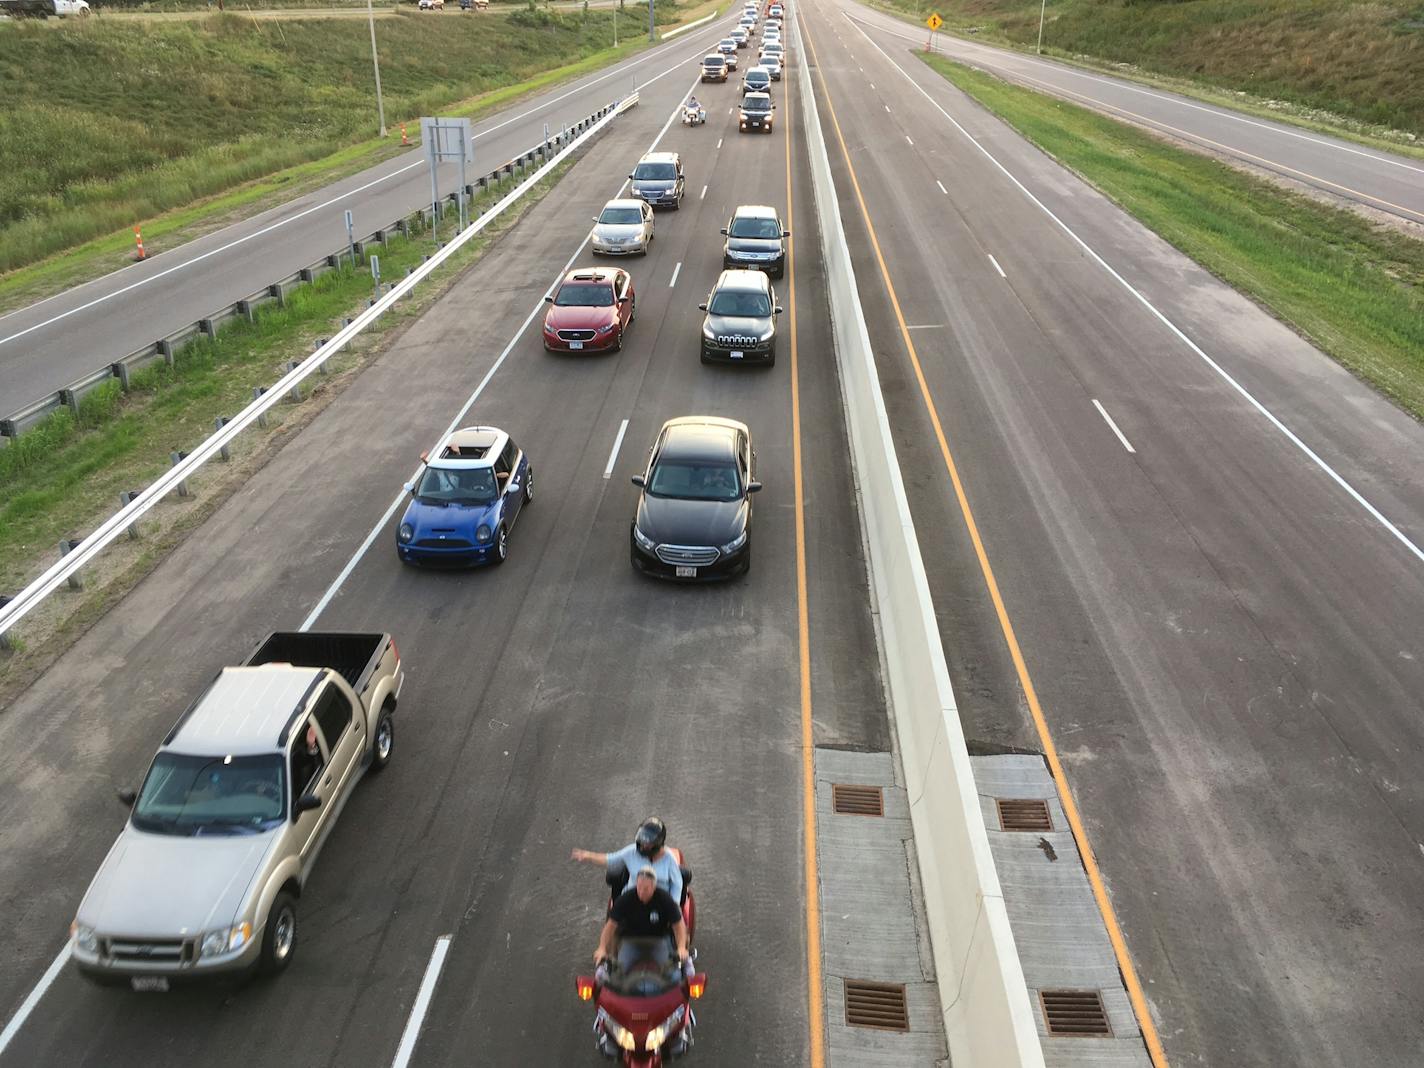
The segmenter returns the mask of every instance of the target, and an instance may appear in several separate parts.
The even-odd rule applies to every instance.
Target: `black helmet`
[[[656,817],[650,817],[641,824],[635,837],[635,846],[638,854],[646,858],[650,858],[656,855],[663,847],[666,841],[667,833],[666,827],[662,820]]]

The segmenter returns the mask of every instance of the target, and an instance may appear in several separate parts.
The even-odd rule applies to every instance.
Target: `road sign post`
[[[379,260],[378,255],[372,254],[370,258],[371,272],[373,280],[374,298],[372,303],[380,299],[381,278]]]
[[[474,147],[471,132],[471,120],[464,118],[448,118],[421,117],[421,124],[423,149],[430,169],[432,196],[432,221],[438,232],[440,209],[438,166],[442,161],[455,160],[459,163],[459,189],[456,197],[458,225],[463,229],[465,216],[465,164],[474,162]]]
[[[937,12],[931,14],[926,21],[926,25],[929,27],[930,33],[927,39],[926,49],[927,53],[933,50],[934,33],[943,25],[943,20]]]
[[[349,209],[344,211],[344,220],[348,235],[348,249],[350,253],[353,268],[356,262],[356,255],[354,245],[354,219],[353,212]]]

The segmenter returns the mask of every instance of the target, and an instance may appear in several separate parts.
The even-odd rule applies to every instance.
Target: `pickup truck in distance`
[[[43,19],[53,15],[61,17],[72,16],[87,16],[92,12],[87,0],[0,0],[0,12],[13,18],[34,17]]]
[[[297,904],[318,854],[363,773],[386,766],[395,743],[393,718],[404,674],[397,647],[388,634],[334,633],[273,633],[240,666],[224,668],[166,735],[139,790],[119,793],[133,811],[84,896],[71,927],[71,955],[80,973],[102,985],[130,984],[136,989],[167,989],[171,979],[257,970],[271,975],[287,968],[297,945]]]

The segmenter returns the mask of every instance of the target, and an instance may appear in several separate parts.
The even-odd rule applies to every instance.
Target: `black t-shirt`
[[[613,904],[608,917],[616,923],[618,932],[622,937],[643,938],[665,937],[671,934],[673,926],[683,919],[678,905],[666,891],[658,887],[646,904],[639,898],[635,889],[626,890]]]

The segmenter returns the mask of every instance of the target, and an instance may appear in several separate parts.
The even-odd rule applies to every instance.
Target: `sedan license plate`
[[[692,566],[676,566],[676,577],[681,578],[696,578],[698,568]]]
[[[568,343],[571,350],[582,350],[584,346],[583,342],[579,341],[572,341]]]
[[[745,356],[743,351],[731,351],[729,355],[731,359],[741,359]]]
[[[169,981],[167,977],[159,976],[142,977],[136,976],[131,978],[131,986],[134,991],[141,992],[167,992],[169,988]]]

